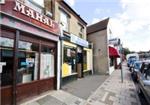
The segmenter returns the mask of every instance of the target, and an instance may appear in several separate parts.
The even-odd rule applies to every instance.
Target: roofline
[[[106,30],[108,28],[106,27],[102,29],[100,29],[86,34],[89,35],[96,32]]]
[[[107,19],[107,25],[105,27],[101,28],[98,29],[94,31],[94,30],[88,33],[87,31],[87,36],[88,35],[92,33],[94,33],[100,31],[106,30],[108,26],[109,18],[110,17],[107,18],[99,21],[99,22],[92,24],[88,26],[87,25],[87,29],[88,31],[88,28],[92,27],[96,27],[94,26],[97,25],[101,24],[102,21],[106,21]]]
[[[106,18],[95,23],[87,26],[88,27],[90,27],[96,24],[98,24],[98,23],[108,19],[108,23],[110,19],[109,17],[107,18]]]
[[[78,17],[78,19],[84,23],[84,25],[87,25],[87,22],[84,21],[80,16],[81,15],[79,15],[74,11],[76,10],[74,10],[63,0],[57,2],[61,2],[70,10]]]

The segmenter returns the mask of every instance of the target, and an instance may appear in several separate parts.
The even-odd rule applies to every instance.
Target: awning
[[[119,53],[118,53],[117,49],[116,49],[113,47],[109,46],[109,56],[112,57],[117,57],[115,58],[120,57]]]

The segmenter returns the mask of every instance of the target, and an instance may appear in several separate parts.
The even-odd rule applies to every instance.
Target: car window
[[[149,80],[150,80],[150,68],[149,68],[145,69],[145,70],[144,74],[146,79]]]
[[[147,77],[147,81],[148,79],[150,82],[150,75],[148,75]]]

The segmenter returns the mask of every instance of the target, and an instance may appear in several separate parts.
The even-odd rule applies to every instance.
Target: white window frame
[[[0,4],[5,4],[5,0],[0,0]]]
[[[44,0],[43,1],[43,5],[40,5],[39,2],[38,4],[36,0],[28,0],[31,2],[35,5],[41,8],[44,8]]]
[[[69,23],[68,20],[69,18],[68,18],[68,14],[65,13],[66,12],[60,11],[60,22],[62,24],[62,29],[67,32],[69,32]],[[66,19],[65,20],[66,20],[66,22],[64,22],[64,19],[62,19],[62,16],[65,16]],[[63,18],[64,18],[64,17]]]

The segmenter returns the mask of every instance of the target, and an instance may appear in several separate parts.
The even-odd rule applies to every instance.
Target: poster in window
[[[67,49],[67,56],[70,57],[71,55],[71,50],[69,49]]]
[[[41,70],[40,74],[40,78],[44,78],[53,77],[54,75],[54,56],[50,54],[41,54],[41,67],[40,65],[41,69],[39,70]]]
[[[6,38],[0,37],[0,46],[9,47],[13,47],[14,41],[13,39]]]
[[[19,48],[22,49],[27,50],[31,50],[32,43],[21,41],[19,41]]]

